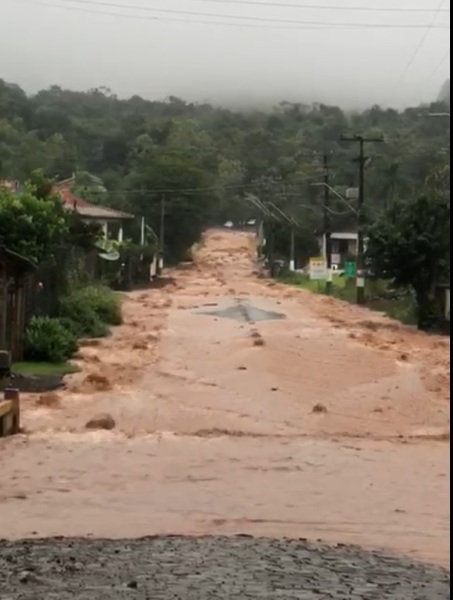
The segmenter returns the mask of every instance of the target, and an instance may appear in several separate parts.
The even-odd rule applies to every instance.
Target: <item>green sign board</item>
[[[353,279],[357,277],[357,263],[355,262],[349,262],[345,263],[345,277],[349,279]]]

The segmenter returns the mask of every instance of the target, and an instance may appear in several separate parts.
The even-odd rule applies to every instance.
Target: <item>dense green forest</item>
[[[368,229],[370,266],[376,275],[404,288],[411,288],[417,298],[420,324],[428,322],[437,283],[447,281],[450,274],[450,129],[449,124],[450,82],[444,84],[437,102],[400,111],[375,106],[366,111],[346,113],[338,107],[321,104],[308,105],[284,102],[270,110],[235,111],[206,104],[194,104],[172,97],[164,101],[148,101],[136,96],[124,101],[105,88],[82,92],[67,91],[56,86],[29,97],[19,86],[0,81],[0,179],[26,181],[38,177],[38,181],[61,180],[77,174],[76,193],[89,200],[146,217],[148,224],[158,232],[165,206],[165,253],[167,258],[179,262],[207,226],[228,222],[243,222],[265,214],[267,234],[271,231],[270,255],[289,257],[289,230],[295,231],[296,256],[303,261],[319,250],[316,234],[329,228],[357,227],[357,201],[345,192],[358,186],[358,144],[342,141],[342,137],[362,134],[385,142],[366,144],[366,203],[362,214]],[[325,188],[318,186],[328,176],[331,189],[327,213]],[[13,223],[14,201],[6,197],[5,212]]]
[[[323,191],[315,186],[325,175],[320,154],[329,154],[330,184],[341,192],[357,185],[357,145],[340,142],[341,135],[361,132],[374,136],[385,135],[385,144],[368,145],[367,150],[372,160],[367,170],[367,202],[370,213],[382,210],[398,198],[410,198],[420,190],[434,173],[440,173],[448,163],[450,136],[448,120],[429,118],[428,113],[449,110],[444,88],[442,100],[427,107],[409,108],[401,112],[376,106],[362,112],[345,112],[338,107],[319,104],[307,105],[283,102],[272,110],[235,111],[206,104],[194,104],[172,97],[164,101],[148,101],[136,96],[124,101],[105,88],[81,92],[64,90],[56,86],[29,97],[19,86],[0,81],[0,178],[26,180],[37,167],[52,179],[63,179],[75,173],[91,172],[102,179],[106,191],[91,186],[81,178],[78,192],[88,199],[145,216],[157,226],[162,198],[166,200],[168,247],[177,259],[207,224],[249,219],[256,216],[257,207],[250,201],[250,195],[277,204],[310,232],[321,227]],[[333,227],[346,226],[355,217],[340,200],[332,198]]]

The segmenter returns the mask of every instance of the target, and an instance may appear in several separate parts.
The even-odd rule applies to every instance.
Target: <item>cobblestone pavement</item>
[[[241,538],[192,538],[167,537],[132,541],[74,540],[69,539],[19,542],[0,542],[0,600],[116,600],[125,599],[148,600],[245,600],[249,599],[302,600],[447,600],[450,596],[450,574],[444,569],[346,546],[331,547],[294,541]]]

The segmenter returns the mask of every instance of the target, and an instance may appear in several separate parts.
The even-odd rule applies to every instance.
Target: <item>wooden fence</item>
[[[68,292],[73,285],[96,283],[108,285],[115,289],[129,291],[135,286],[149,283],[150,260],[124,251],[119,261],[112,263],[101,259],[96,250],[90,251],[75,247],[62,247],[57,254],[58,259],[39,266],[36,270],[25,259],[3,249],[0,259],[0,350],[10,351],[13,362],[17,362],[23,359],[23,340],[25,330],[32,316],[45,316],[54,317],[58,316],[59,302]]]
[[[5,248],[0,248],[0,351],[10,351],[15,358],[21,354],[21,347],[23,334],[26,324],[25,311],[26,299],[26,280],[35,269],[34,265],[25,258]]]
[[[9,388],[5,390],[4,400],[0,400],[0,438],[20,433],[20,401],[19,390]]]

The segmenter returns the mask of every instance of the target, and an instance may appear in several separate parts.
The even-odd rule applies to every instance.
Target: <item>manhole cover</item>
[[[286,319],[286,315],[271,311],[266,311],[252,306],[238,305],[221,310],[198,313],[199,314],[238,321],[239,322],[255,322],[275,320],[282,320]]]

